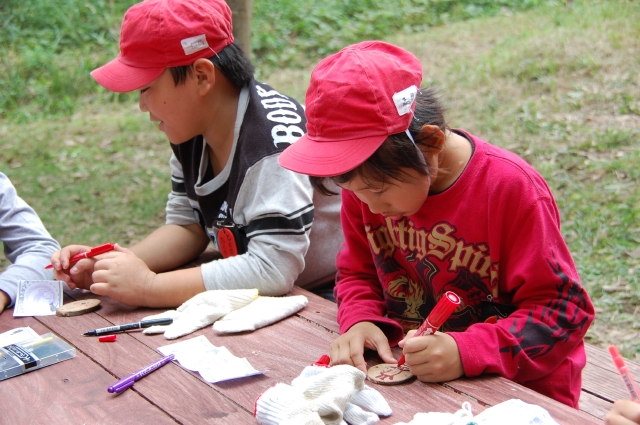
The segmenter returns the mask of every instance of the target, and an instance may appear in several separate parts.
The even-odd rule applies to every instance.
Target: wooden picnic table
[[[39,333],[53,332],[77,348],[75,358],[0,382],[0,423],[13,424],[226,424],[239,425],[256,423],[253,414],[255,400],[261,393],[278,382],[290,383],[307,366],[329,352],[329,345],[338,334],[335,304],[303,289],[295,288],[291,294],[304,294],[309,300],[309,305],[296,314],[272,325],[250,332],[232,335],[218,335],[210,326],[176,340],[168,341],[161,335],[145,335],[138,331],[119,334],[115,343],[100,343],[96,337],[85,337],[82,333],[93,329],[138,321],[147,315],[164,311],[129,307],[107,298],[76,290],[65,292],[65,302],[89,298],[101,298],[101,308],[95,312],[73,317],[49,316],[14,318],[11,309],[0,315],[0,332],[28,325]],[[440,384],[429,384],[414,380],[394,387],[367,383],[382,393],[393,410],[393,415],[381,420],[380,424],[394,424],[401,421],[409,422],[415,413],[435,411],[452,413],[460,409],[463,402],[469,401],[475,415],[488,407],[513,398],[544,407],[559,424],[603,424],[601,419],[614,399],[625,397],[624,388],[614,367],[603,358],[585,370],[585,389],[580,412],[499,376],[460,379]],[[118,395],[107,393],[107,387],[119,379],[144,367],[163,356],[156,348],[203,334],[213,345],[226,347],[237,357],[245,357],[255,369],[267,372],[259,375],[209,385],[197,374],[184,369],[176,362],[168,364],[135,383],[133,387]],[[601,378],[610,374],[612,385],[603,385]],[[603,355],[603,350],[589,351],[589,357]],[[632,364],[631,372],[640,377],[640,368]],[[372,352],[370,366],[381,361]]]

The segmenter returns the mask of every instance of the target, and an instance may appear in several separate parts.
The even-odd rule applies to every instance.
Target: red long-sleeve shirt
[[[583,337],[594,317],[594,308],[580,281],[574,264],[560,231],[560,218],[554,199],[544,179],[521,158],[471,135],[458,131],[473,142],[474,152],[465,170],[453,185],[441,193],[429,196],[417,214],[395,221],[374,213],[351,192],[343,191],[342,222],[346,242],[338,257],[339,282],[335,289],[339,306],[338,320],[342,334],[359,321],[373,321],[385,332],[392,346],[402,339],[404,331],[417,328],[445,292],[451,289],[461,297],[462,302],[443,327],[457,342],[465,375],[470,377],[488,373],[499,374],[573,407],[577,407],[581,388],[581,372],[586,362]],[[481,321],[482,301],[512,305],[517,309],[509,316],[491,324]]]

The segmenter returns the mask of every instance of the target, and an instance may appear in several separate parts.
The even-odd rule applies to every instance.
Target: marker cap
[[[113,334],[110,335],[100,336],[99,339],[100,342],[112,342],[116,341],[117,337],[117,335]]]
[[[129,381],[125,382],[120,385],[115,385],[108,387],[107,391],[110,393],[115,393],[119,394],[126,390],[127,389],[133,386],[134,382],[135,382],[133,378]]]
[[[429,321],[434,327],[439,328],[447,319],[450,315],[457,307],[461,301],[459,296],[453,292],[447,291],[443,297],[436,305],[432,311],[429,315]]]
[[[625,363],[619,351],[615,345],[609,345],[608,349],[617,368],[622,368],[626,367]]]
[[[329,367],[330,365],[331,360],[329,356],[325,354],[323,354],[316,362],[311,364],[313,366],[318,366]]]

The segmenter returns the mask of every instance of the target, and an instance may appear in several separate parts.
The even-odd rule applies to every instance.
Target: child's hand
[[[7,293],[3,292],[5,291],[0,290],[0,313],[2,313],[6,307],[10,302],[10,298]]]
[[[432,335],[413,337],[414,331],[410,331],[404,339],[399,342],[399,346],[403,348],[403,352],[405,356],[405,364],[410,366],[410,371],[420,380],[426,382],[440,382],[449,381],[458,378],[464,374],[464,372],[457,345],[454,339],[449,335],[445,333],[437,332]]]
[[[70,266],[69,259],[74,255],[89,251],[92,247],[81,245],[69,245],[53,253],[50,260],[53,267],[54,279],[66,282],[70,289],[74,289],[79,288],[84,289],[88,289],[93,282],[92,276],[95,259],[84,259]]]
[[[343,364],[352,365],[366,373],[366,363],[364,359],[364,348],[376,350],[381,358],[386,363],[394,364],[398,362],[393,356],[387,338],[379,327],[371,322],[360,322],[353,326],[345,333],[332,342],[330,350],[332,365]]]
[[[623,425],[640,424],[640,404],[630,400],[619,400],[614,403],[612,410],[605,415],[604,421],[605,425]]]
[[[90,288],[91,292],[100,295],[108,296],[124,304],[132,306],[146,306],[146,291],[153,283],[156,274],[149,269],[145,262],[138,257],[131,251],[116,244],[114,251],[101,255],[99,260],[94,264],[93,283]]]

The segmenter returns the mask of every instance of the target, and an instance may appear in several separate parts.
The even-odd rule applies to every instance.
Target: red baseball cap
[[[283,151],[278,160],[283,167],[299,173],[322,177],[336,176],[354,169],[368,159],[390,135],[404,132],[409,128],[415,107],[415,99],[422,80],[422,65],[414,55],[399,47],[381,41],[366,41],[346,47],[337,53],[324,59],[314,68],[306,95],[307,133]]]
[[[141,88],[155,79],[168,67],[191,65],[198,58],[209,58],[233,42],[231,10],[224,0],[146,0],[129,8],[124,17],[120,37],[120,52],[117,58],[91,72],[92,77],[102,86],[114,92],[128,92]]]

